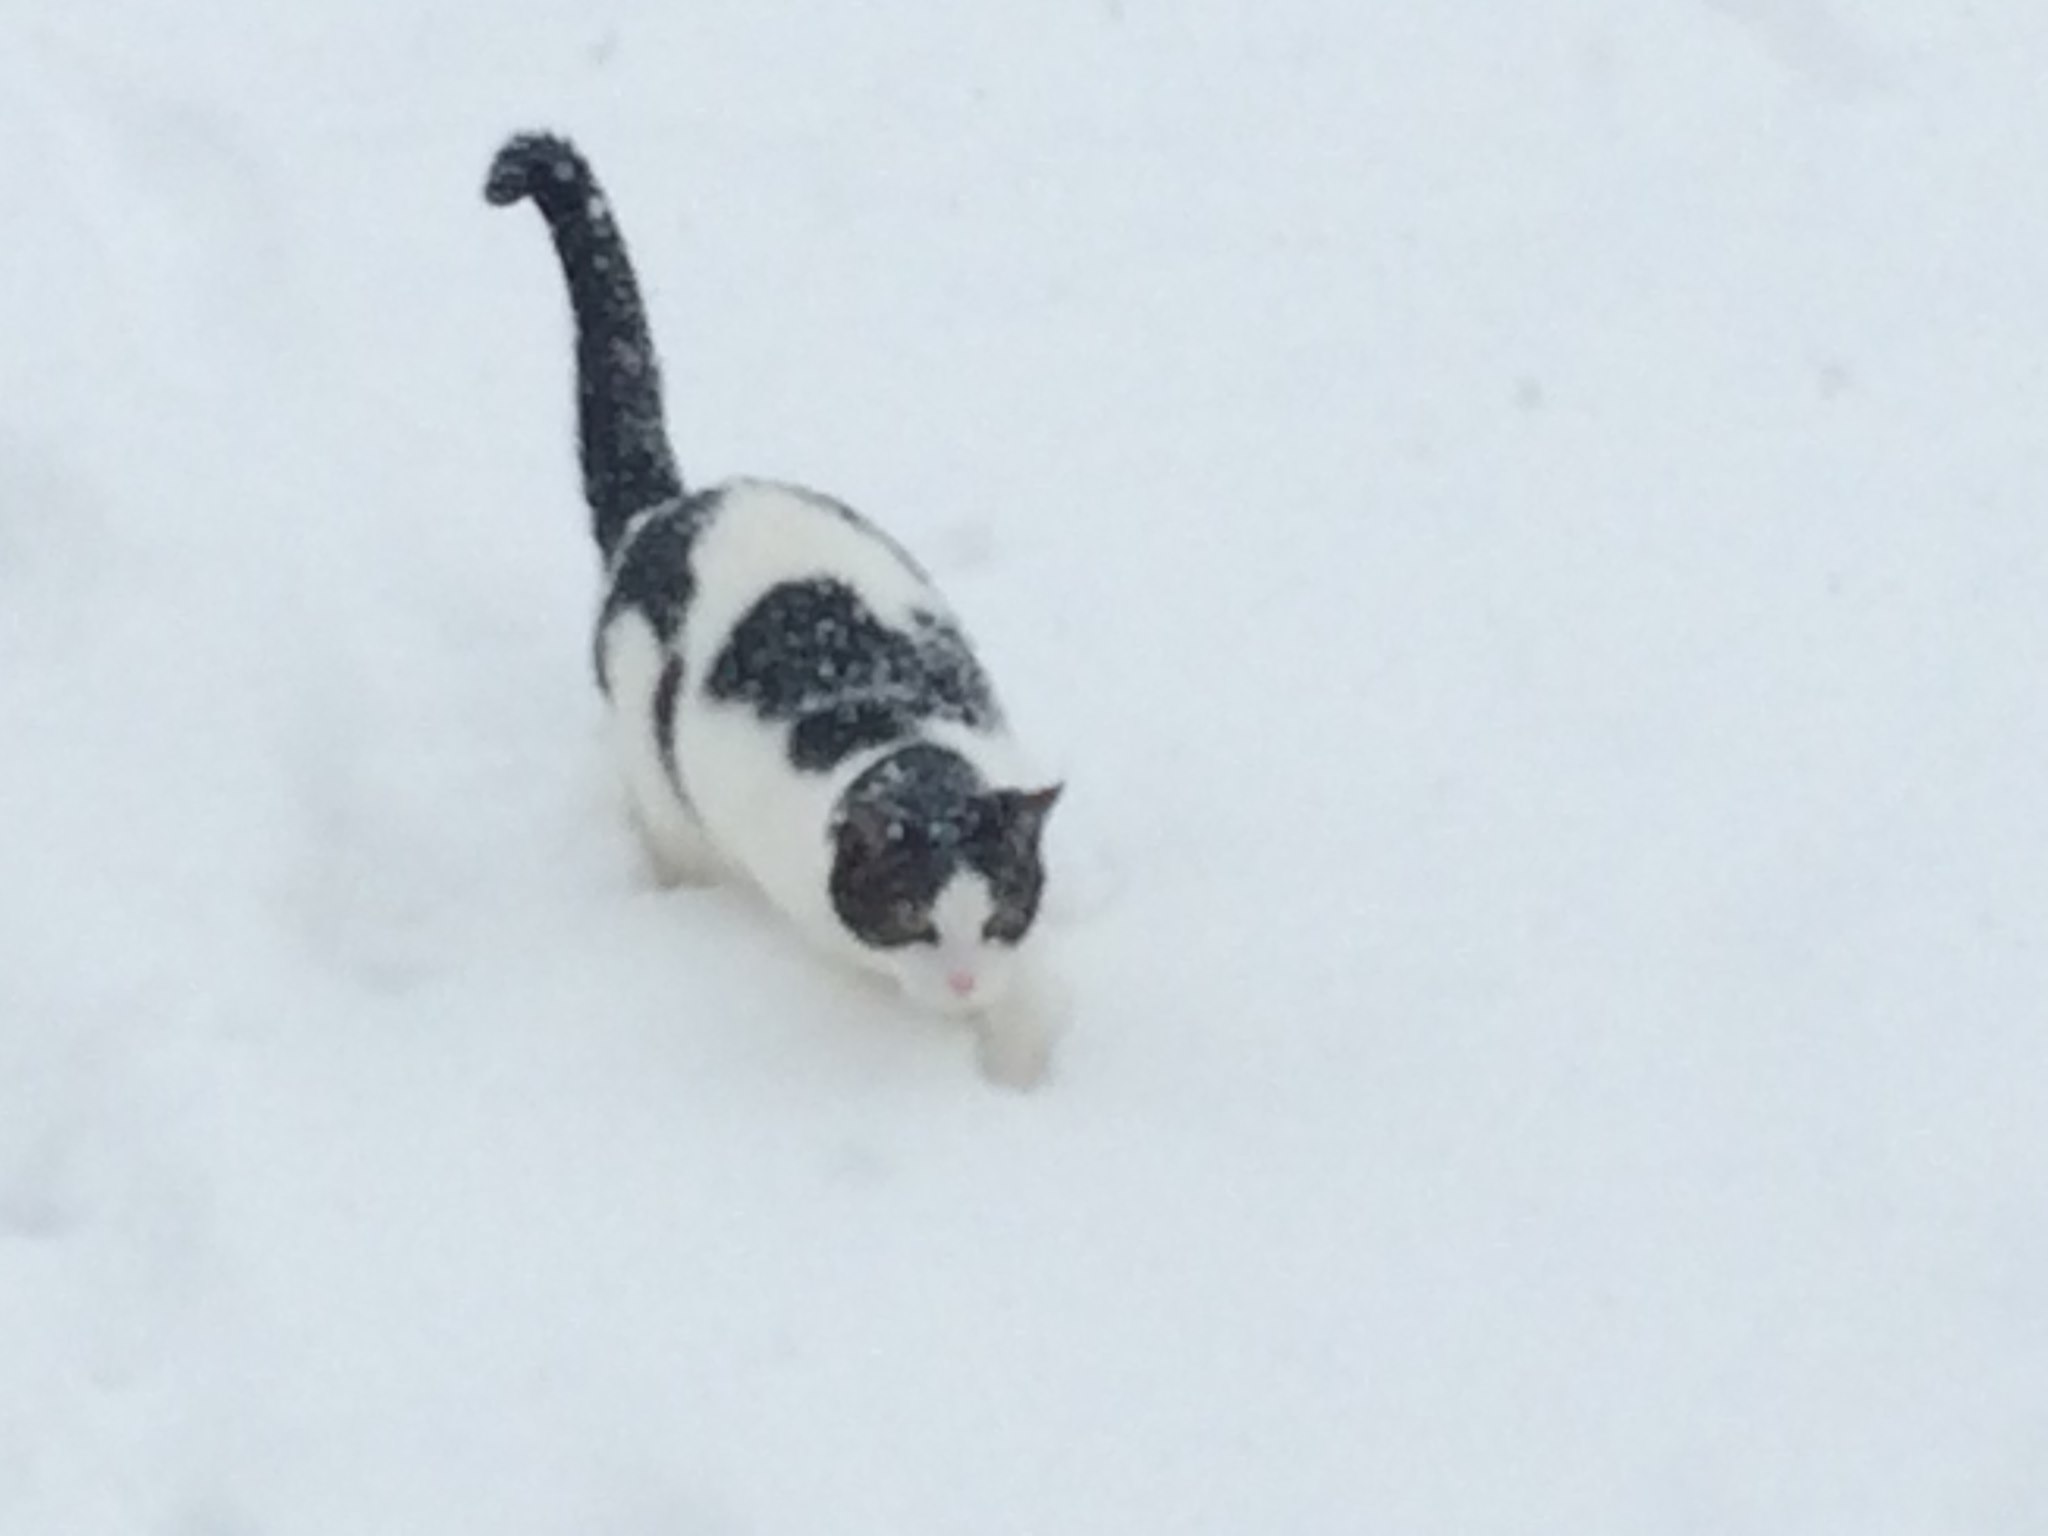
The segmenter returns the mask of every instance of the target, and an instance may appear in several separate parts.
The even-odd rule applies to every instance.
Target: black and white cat
[[[634,271],[608,203],[583,156],[559,136],[520,134],[495,156],[484,191],[494,206],[532,199],[550,227],[575,317],[582,481],[608,576],[595,647],[633,816],[659,873],[669,882],[749,879],[819,948],[895,980],[915,1003],[976,1021],[984,1070],[997,1079],[1025,1084],[1040,1076],[1068,1005],[1040,959],[1035,924],[1045,881],[1041,836],[1061,789],[1034,776],[1009,732],[988,680],[948,606],[919,566],[889,538],[841,503],[793,485],[746,480],[686,491],[666,431],[658,365]]]

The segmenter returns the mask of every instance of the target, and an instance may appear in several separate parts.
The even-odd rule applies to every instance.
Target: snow
[[[2024,1533],[2048,1529],[2048,1018],[2048,710],[2045,706],[2048,10],[1912,0],[1534,0],[1513,8],[1059,1],[1027,8],[698,4],[64,6],[29,0],[0,48],[0,192],[15,215],[0,334],[0,1532],[222,1536],[293,1533],[1516,1532]],[[812,964],[744,899],[647,888],[616,812],[588,669],[594,574],[573,462],[565,303],[538,221],[483,206],[481,176],[507,132],[573,131],[603,174],[648,281],[686,469],[791,475],[851,499],[937,563],[1018,717],[1071,780],[1056,826],[1079,1017],[1051,1085],[1025,1097],[980,1082],[964,1039]]]

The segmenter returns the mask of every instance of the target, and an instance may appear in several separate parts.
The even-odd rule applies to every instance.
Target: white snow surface
[[[0,24],[0,193],[11,216],[0,302],[0,1526],[7,1536],[923,1536],[927,1533],[2039,1533],[2048,1510],[2048,9],[2034,0],[1524,0],[1521,4],[531,0],[462,5],[21,0]],[[494,147],[530,125],[575,133],[606,180],[647,281],[688,472],[782,474],[847,496],[928,557],[978,635],[1021,725],[1068,777],[1058,914],[1082,1005],[1053,1082],[1025,1097],[980,1082],[965,1040],[816,965],[741,897],[649,887],[617,811],[588,663],[595,566],[574,477],[566,302],[539,220],[480,200]]]

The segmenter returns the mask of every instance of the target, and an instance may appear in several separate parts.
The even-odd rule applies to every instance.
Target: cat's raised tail
[[[504,207],[531,198],[547,222],[564,273],[576,325],[579,443],[585,493],[599,550],[609,559],[634,515],[683,495],[683,484],[666,431],[659,368],[636,276],[607,200],[582,154],[567,139],[548,133],[521,133],[508,140],[493,159],[484,190],[487,202]]]

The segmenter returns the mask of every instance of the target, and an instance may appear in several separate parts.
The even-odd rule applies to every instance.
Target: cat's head
[[[1017,950],[1033,930],[1045,880],[1042,845],[1045,824],[1062,788],[986,788],[971,773],[942,771],[929,764],[914,764],[898,781],[875,792],[850,796],[835,826],[830,895],[839,919],[859,942],[878,953],[912,999],[942,1012],[967,1013],[990,1007],[1008,988]]]

